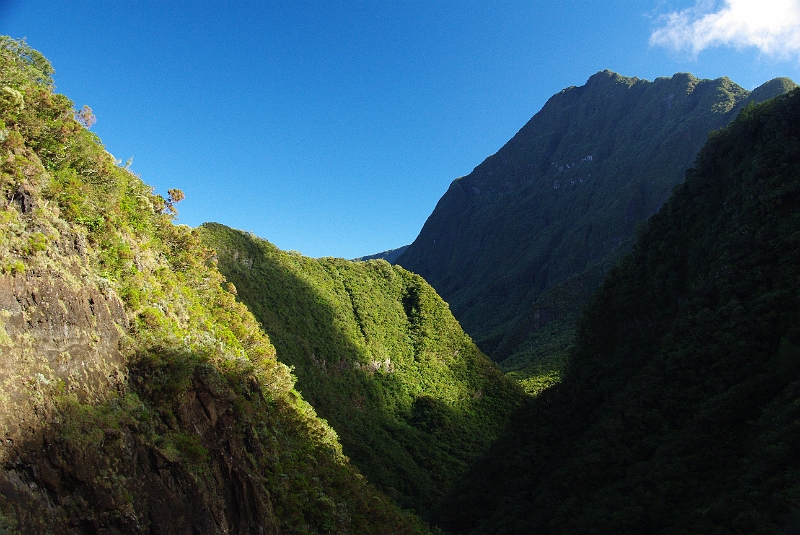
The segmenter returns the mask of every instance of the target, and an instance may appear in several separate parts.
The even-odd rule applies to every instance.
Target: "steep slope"
[[[562,346],[571,340],[578,311],[617,257],[630,248],[636,225],[656,212],[690,165],[710,132],[728,124],[745,104],[780,94],[795,85],[788,79],[774,79],[751,93],[727,79],[700,80],[687,73],[650,82],[605,71],[593,75],[583,87],[570,87],[555,95],[506,145],[467,175],[453,182],[415,240],[395,263],[423,276],[451,306],[454,314],[483,351],[499,362],[518,353],[530,356],[541,343]],[[551,298],[537,304],[537,300],[545,292],[566,292],[564,298],[575,305],[558,313],[547,304],[561,300]],[[557,338],[536,333],[554,320]],[[557,287],[574,276],[579,279]]]
[[[464,471],[472,460],[487,449],[521,400],[521,392],[477,348],[452,316],[446,304],[422,278],[381,260],[358,262],[329,258],[316,260],[280,250],[262,239],[216,224],[205,224],[198,230],[205,243],[217,251],[220,271],[235,285],[239,300],[251,309],[275,345],[281,361],[293,367],[300,392],[339,433],[345,452],[370,480],[404,506],[424,513],[438,502],[456,475]]]
[[[163,199],[109,155],[88,128],[94,118],[86,107],[77,115],[67,97],[53,93],[50,63],[23,42],[0,36],[0,276],[0,533],[72,533],[210,534],[215,533],[423,533],[428,530],[367,484],[343,455],[336,435],[294,389],[290,371],[276,360],[274,348],[246,308],[221,287],[225,280],[209,261],[213,253],[201,245],[194,230],[172,224],[174,205],[183,195],[174,189]]]
[[[407,245],[398,248],[389,250],[374,254],[353,259],[357,261],[361,261],[383,259],[390,263],[394,263],[395,260],[406,250],[408,246]]]
[[[439,512],[438,520],[445,529],[463,533],[794,533],[800,525],[800,180],[800,89],[756,107],[746,108],[728,129],[711,137],[673,196],[649,223],[629,256],[610,272],[582,319],[577,347],[564,381],[536,398],[493,449],[464,479]]]

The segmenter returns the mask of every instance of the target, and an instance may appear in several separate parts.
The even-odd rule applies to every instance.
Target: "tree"
[[[77,121],[87,129],[89,129],[95,124],[97,120],[91,109],[88,105],[84,105],[81,109],[75,112],[75,117]]]

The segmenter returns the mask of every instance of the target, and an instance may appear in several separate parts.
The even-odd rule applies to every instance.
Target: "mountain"
[[[297,389],[338,432],[344,451],[369,480],[404,507],[424,514],[440,501],[453,479],[489,447],[522,400],[522,392],[470,341],[437,293],[419,276],[381,260],[357,262],[333,258],[314,259],[283,251],[255,236],[217,224],[205,224],[198,230],[204,243],[215,250],[219,269],[236,288],[237,298],[252,311],[276,348],[279,360],[292,368],[297,377]]]
[[[336,434],[295,389],[289,368],[277,361],[275,349],[245,306],[237,302],[212,260],[213,252],[200,243],[197,231],[173,224],[175,205],[184,195],[172,189],[164,199],[106,153],[99,138],[87,129],[95,120],[88,107],[76,112],[69,98],[54,93],[50,62],[22,41],[0,36],[0,282],[0,532],[11,534],[66,533],[70,534],[363,533],[427,533],[426,527],[365,481],[343,453]]]
[[[581,319],[577,344],[562,382],[542,393],[523,410],[491,451],[464,476],[434,518],[451,533],[796,533],[800,527],[800,261],[800,89],[755,107],[746,107],[728,128],[712,135],[672,197],[646,225],[631,253],[610,271]]]
[[[796,85],[788,79],[774,79],[750,93],[728,79],[700,80],[687,73],[648,81],[604,71],[591,76],[584,86],[568,88],[550,98],[546,104],[507,144],[464,177],[453,181],[417,237],[395,263],[423,276],[451,306],[454,314],[482,350],[498,362],[513,356],[517,363],[504,363],[504,369],[523,368],[546,357],[561,361],[574,337],[574,326],[579,310],[619,256],[631,247],[638,224],[656,212],[683,177],[710,132],[727,125],[745,105],[779,95]]]
[[[361,261],[381,259],[385,260],[390,263],[394,263],[394,262],[408,247],[408,245],[397,248],[370,255],[353,259],[356,261]]]

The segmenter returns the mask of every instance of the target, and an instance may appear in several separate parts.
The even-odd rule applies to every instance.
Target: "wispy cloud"
[[[720,2],[709,0],[700,0],[691,8],[666,14],[659,17],[659,27],[651,34],[650,44],[669,48],[678,51],[688,51],[695,55],[707,48],[715,46],[732,46],[738,48],[755,47],[766,55],[785,59],[792,58],[800,60],[800,0],[724,0]]]

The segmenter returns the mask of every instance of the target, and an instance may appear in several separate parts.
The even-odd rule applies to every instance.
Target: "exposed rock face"
[[[0,276],[0,392],[0,431],[1,435],[0,456],[5,459],[9,447],[35,434],[47,412],[44,392],[73,393],[82,399],[101,399],[113,384],[119,381],[124,363],[119,348],[121,333],[128,329],[128,321],[122,303],[113,291],[93,285],[75,286],[64,273],[43,270],[10,276]]]
[[[251,456],[262,454],[261,447],[246,434],[231,432],[237,427],[232,403],[198,377],[183,397],[184,401],[175,411],[177,427],[202,437],[200,442],[209,453],[213,474],[201,474],[196,466],[174,461],[168,449],[145,444],[135,425],[97,430],[102,436],[100,451],[76,448],[74,442],[59,440],[60,432],[47,431],[17,450],[14,456],[6,461],[4,471],[0,473],[0,495],[17,506],[19,524],[24,527],[23,533],[42,533],[48,528],[71,534],[95,533],[192,534],[198,533],[279,534],[268,490],[254,474],[259,472]]]

